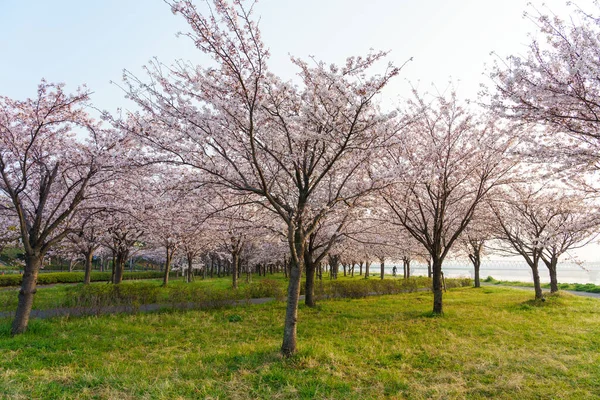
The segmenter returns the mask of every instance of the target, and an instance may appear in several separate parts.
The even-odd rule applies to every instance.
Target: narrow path
[[[579,291],[567,290],[560,290],[563,292],[569,293],[578,296],[585,297],[596,298],[600,299],[600,293],[595,293]],[[496,285],[489,283],[482,283],[482,286],[497,287],[502,287],[522,290],[526,290],[533,291],[534,289],[533,287],[521,286]],[[551,291],[547,288],[542,288],[543,293]]]

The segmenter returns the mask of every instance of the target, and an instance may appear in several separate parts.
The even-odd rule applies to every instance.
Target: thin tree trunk
[[[543,260],[545,264],[549,271],[550,283],[550,292],[555,293],[559,291],[557,276],[557,270],[558,258],[553,254],[548,262],[546,259]]]
[[[36,254],[34,255],[26,255],[25,259],[26,263],[24,269],[22,280],[21,288],[18,295],[18,303],[15,316],[13,322],[11,331],[12,335],[20,334],[25,332],[27,328],[35,294],[36,292],[37,277],[42,263],[43,256]]]
[[[384,276],[385,270],[384,272],[385,265],[385,261],[384,259],[380,259],[380,279],[384,280]]]
[[[366,261],[365,264],[365,279],[369,278],[370,268],[371,263],[370,261]]]
[[[359,266],[359,276],[362,276],[363,274],[363,261],[360,261]]]
[[[116,262],[116,254],[113,250],[112,253],[112,257],[111,276],[111,281],[113,284],[116,283],[116,266],[115,268]],[[107,263],[108,265],[108,260]]]
[[[480,266],[481,262],[480,253],[478,250],[474,250],[472,254],[469,254],[469,257],[474,267],[474,286],[475,288],[479,288],[481,287],[480,280]]]
[[[535,299],[540,300],[543,298],[543,294],[540,281],[538,263],[537,261],[534,261],[532,265],[530,265],[530,266],[532,270],[533,279],[535,292]]]
[[[442,267],[442,261],[438,259],[432,259],[432,286],[434,297],[433,309],[433,313],[439,315],[443,314],[443,294]]]
[[[292,257],[290,263],[290,277],[289,281],[285,321],[284,324],[284,334],[281,352],[284,357],[289,357],[296,353],[297,349],[297,327],[298,307],[300,291],[300,284],[304,250],[305,243],[299,228],[294,233],[294,240],[293,244],[297,257]]]
[[[316,303],[314,295],[315,269],[311,255],[307,253],[304,258],[305,264],[306,275],[305,288],[305,305],[309,307],[315,307]]]
[[[85,269],[84,280],[84,284],[90,284],[91,280],[92,263],[93,259],[93,254],[94,250],[89,248],[85,255]]]
[[[432,278],[433,274],[432,267],[432,262],[430,258],[428,258],[427,261],[428,274],[428,278]]]
[[[187,255],[188,268],[187,273],[187,282],[190,283],[194,280],[193,269],[193,257],[189,252]]]
[[[168,245],[166,248],[166,254],[165,269],[163,279],[163,286],[167,286],[169,281],[169,275],[170,271],[173,252],[173,248],[172,250]]]
[[[239,256],[238,252],[234,250],[233,252],[232,250],[232,285],[233,289],[237,289],[238,287],[238,266],[240,263]]]

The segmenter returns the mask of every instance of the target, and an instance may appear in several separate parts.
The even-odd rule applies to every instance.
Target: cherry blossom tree
[[[547,237],[540,257],[548,269],[550,277],[550,285],[551,293],[559,291],[558,284],[557,269],[559,258],[570,250],[582,247],[588,244],[597,236],[600,217],[597,207],[580,193],[571,193],[564,189],[555,189],[544,193],[545,207],[555,210],[557,216],[548,221],[549,236]]]
[[[291,59],[298,68],[298,85],[282,81],[267,69],[269,53],[261,39],[260,32],[252,17],[252,6],[240,1],[230,4],[224,1],[214,1],[208,16],[200,13],[190,1],[170,2],[173,11],[189,23],[191,31],[187,33],[198,49],[211,57],[214,63],[208,67],[193,66],[180,62],[170,68],[156,61],[147,67],[151,82],[146,83],[129,73],[125,74],[125,91],[144,111],[129,117],[129,130],[145,140],[157,153],[151,157],[173,164],[181,164],[202,170],[211,184],[223,186],[242,194],[256,196],[286,227],[291,264],[282,353],[286,356],[296,353],[296,331],[301,272],[304,267],[304,253],[308,239],[330,209],[372,188],[370,182],[362,178],[371,165],[370,149],[382,145],[386,137],[391,114],[382,113],[375,102],[375,98],[400,69],[391,65],[380,75],[371,74],[371,66],[385,57],[386,53],[373,53],[363,57],[350,57],[342,67],[316,61],[309,63],[296,58]]]
[[[481,285],[480,272],[482,257],[487,251],[485,244],[494,238],[495,222],[495,217],[489,207],[479,207],[470,223],[459,238],[459,245],[456,249],[455,256],[468,258],[472,264],[474,269],[474,287],[479,288]]]
[[[77,226],[76,231],[67,236],[67,241],[72,249],[71,251],[84,259],[84,284],[89,284],[91,280],[92,261],[95,253],[102,245],[102,238],[105,233],[102,219],[102,212],[98,209],[84,210],[79,214],[73,224]]]
[[[0,96],[0,193],[9,199],[17,216],[21,239],[25,254],[25,266],[16,314],[12,327],[12,334],[19,334],[26,330],[36,288],[36,280],[45,254],[73,231],[70,222],[86,198],[88,189],[96,183],[102,169],[104,153],[116,143],[108,140],[109,136],[85,111],[85,106],[89,99],[89,93],[84,87],[73,94],[65,93],[61,84],[50,84],[42,81],[38,88],[36,98],[20,101]],[[77,131],[88,133],[88,141],[77,139]]]
[[[597,170],[599,165],[600,143],[599,115],[600,111],[600,83],[596,74],[600,66],[600,31],[599,6],[595,1],[595,9],[588,13],[571,3],[572,14],[566,21],[554,14],[543,13],[536,9],[526,14],[539,31],[539,35],[534,35],[524,56],[515,55],[497,61],[490,73],[495,91],[487,90],[486,94],[493,109],[518,122],[540,124],[547,127],[538,138],[547,157],[553,156],[561,158],[563,163]]]
[[[397,184],[383,191],[388,208],[388,220],[403,227],[421,244],[431,257],[433,273],[434,313],[439,314],[443,313],[442,296],[442,263],[460,236],[471,221],[478,207],[494,187],[504,184],[514,164],[507,159],[507,152],[513,140],[495,122],[477,118],[475,114],[460,104],[454,92],[447,97],[439,95],[429,101],[415,93],[415,100],[408,103],[407,126],[395,149],[390,151],[389,164],[394,165],[398,174]]]
[[[559,208],[554,207],[543,190],[532,185],[520,184],[514,184],[504,190],[502,194],[489,203],[498,224],[493,236],[500,241],[502,245],[496,249],[511,254],[520,255],[526,261],[532,272],[536,299],[542,299],[543,295],[541,287],[539,272],[539,264],[545,247],[551,239],[553,235],[551,224],[562,216]]]

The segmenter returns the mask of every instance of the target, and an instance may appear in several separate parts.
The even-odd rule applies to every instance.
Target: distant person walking
[[[395,265],[392,269],[393,276],[395,277],[397,273],[397,268]]]

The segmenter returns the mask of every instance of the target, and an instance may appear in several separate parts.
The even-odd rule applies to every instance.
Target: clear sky
[[[289,61],[289,54],[299,57],[315,56],[327,62],[342,63],[347,56],[364,54],[370,48],[392,51],[390,58],[399,64],[413,57],[386,95],[391,103],[401,96],[408,96],[408,81],[428,91],[433,83],[442,91],[451,78],[458,83],[459,94],[465,97],[475,97],[480,82],[485,82],[484,67],[493,60],[492,50],[503,56],[523,52],[528,41],[527,32],[535,31],[535,26],[521,16],[527,8],[527,0],[369,0],[262,0],[256,6],[256,16],[260,16],[264,40],[271,50],[271,69],[283,77],[291,78],[296,71]],[[70,89],[85,82],[94,92],[93,101],[101,110],[132,106],[123,97],[122,92],[109,81],[120,81],[123,67],[139,73],[141,66],[154,56],[167,63],[179,58],[202,63],[204,59],[187,39],[174,37],[177,31],[185,31],[187,27],[181,18],[173,15],[163,0],[112,0],[92,1],[70,0],[0,0],[0,94],[18,98],[31,97],[41,77],[54,82],[65,82]],[[565,14],[565,0],[545,0],[546,5],[557,14]]]
[[[260,25],[264,41],[271,50],[270,69],[284,78],[292,78],[296,71],[289,61],[289,54],[303,58],[311,55],[328,63],[343,63],[347,56],[364,54],[371,48],[378,50],[391,50],[390,58],[398,65],[413,57],[385,95],[390,105],[400,98],[409,96],[409,82],[430,91],[432,82],[440,90],[446,88],[451,77],[457,83],[459,95],[466,98],[475,98],[480,84],[487,82],[484,70],[495,58],[489,53],[494,51],[502,57],[525,53],[529,32],[535,32],[536,26],[522,16],[525,10],[533,11],[525,0],[263,0],[255,6],[255,15],[261,17]],[[121,80],[122,70],[126,68],[142,76],[141,67],[154,55],[167,64],[179,58],[201,63],[207,61],[186,38],[176,38],[175,32],[188,30],[182,18],[172,14],[168,5],[161,0],[0,0],[0,94],[18,99],[33,96],[36,86],[42,77],[51,82],[65,82],[71,90],[84,83],[94,92],[92,99],[97,108],[113,111],[118,107],[132,108],[120,89],[108,82]],[[545,0],[546,7],[559,15],[566,15],[566,2],[562,0]],[[582,9],[590,9],[591,0],[577,0]],[[583,255],[588,259],[600,259],[599,253]],[[543,10],[542,3],[534,1],[536,6]]]

